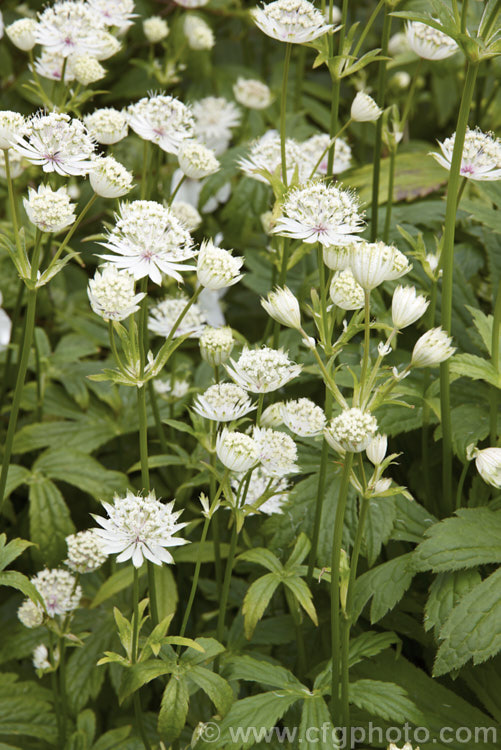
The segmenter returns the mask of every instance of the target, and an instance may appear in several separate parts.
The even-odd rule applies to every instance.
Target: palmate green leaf
[[[368,679],[361,679],[349,684],[349,696],[350,702],[376,716],[401,723],[406,722],[411,712],[415,711],[416,707],[404,688],[394,683]]]
[[[501,224],[499,215],[499,211],[485,205],[485,203],[465,199],[461,203],[461,209],[467,212],[473,220],[484,225],[494,232],[501,233]]]
[[[33,551],[33,555],[39,562],[49,566],[55,566],[66,556],[67,550],[65,537],[75,532],[75,528],[61,492],[51,480],[39,475],[29,486],[29,502],[30,536],[33,542],[37,545],[38,549]]]
[[[204,666],[210,663],[217,656],[225,650],[225,647],[214,638],[198,637],[195,641],[199,648],[187,648],[185,652],[182,654],[180,662],[184,665],[200,665]]]
[[[467,307],[472,316],[475,327],[481,338],[486,351],[490,356],[492,352],[492,337],[493,315],[486,315],[482,310],[469,306]]]
[[[407,553],[382,564],[363,574],[358,578],[355,584],[353,607],[355,620],[360,615],[367,602],[372,598],[370,613],[371,624],[377,622],[398,603],[410,585],[416,571],[412,568],[413,558],[412,553]]]
[[[13,453],[24,453],[42,448],[49,447],[56,449],[63,445],[67,448],[73,448],[89,452],[95,450],[119,435],[121,431],[116,422],[103,415],[82,415],[70,421],[57,421],[45,423],[36,423],[22,427],[15,435]]]
[[[245,596],[242,607],[242,612],[244,616],[244,626],[246,638],[250,640],[257,624],[263,615],[282,579],[277,573],[268,573],[253,582],[249,588]]]
[[[425,607],[424,626],[427,631],[434,627],[436,637],[451,612],[465,594],[482,581],[478,571],[471,569],[450,572],[446,572],[438,574],[431,585],[428,599]]]
[[[206,693],[216,708],[218,713],[223,716],[228,712],[234,700],[233,690],[226,680],[214,672],[199,666],[192,666],[188,673],[188,677],[200,688]]]
[[[336,750],[340,747],[337,735],[331,720],[330,712],[324,699],[319,695],[309,696],[305,697],[303,705],[299,730],[298,739],[302,747],[307,748],[311,746],[320,750]]]
[[[163,694],[158,721],[158,731],[165,743],[169,743],[177,737],[178,737],[185,726],[189,703],[189,694],[187,680],[183,675],[173,675],[168,682]]]
[[[293,690],[300,693],[304,690],[304,685],[297,679],[293,673],[283,667],[271,664],[267,661],[256,659],[250,656],[237,656],[230,657],[226,663],[227,675],[229,680],[244,680],[258,683],[264,686],[270,686],[282,689]]]
[[[264,567],[272,573],[282,574],[284,567],[274,553],[265,548],[254,548],[245,551],[238,556],[238,560],[255,563]]]
[[[123,742],[127,739],[131,731],[131,726],[124,726],[117,729],[111,730],[102,735],[92,747],[92,750],[120,750],[123,746]]]
[[[439,676],[462,666],[472,659],[474,664],[480,664],[496,654],[501,648],[501,632],[499,626],[501,619],[501,567],[487,578],[464,595],[452,612],[440,631],[440,638],[444,640],[439,649],[434,666],[434,675]]]
[[[420,544],[413,553],[415,570],[431,570],[438,572],[462,569],[488,563],[501,563],[501,511],[492,511],[484,507],[461,509],[456,512],[456,517],[448,518],[432,526],[426,533],[427,539]]]
[[[5,492],[6,499],[15,489],[26,482],[30,476],[29,470],[22,466],[11,464],[8,470],[6,487]]]
[[[307,536],[302,531],[298,536],[298,537],[293,550],[284,567],[287,571],[292,571],[304,561],[310,550],[311,544]]]
[[[395,504],[392,498],[387,498],[383,501],[376,499],[370,500],[364,534],[364,543],[368,564],[372,566],[380,553],[383,544],[387,542],[393,530],[394,523],[396,516]]]
[[[34,471],[40,472],[52,479],[63,481],[73,485],[88,493],[97,499],[103,500],[110,499],[115,493],[126,490],[128,486],[127,478],[120,472],[106,469],[93,457],[80,451],[64,449],[49,449],[38,458],[33,467]]]

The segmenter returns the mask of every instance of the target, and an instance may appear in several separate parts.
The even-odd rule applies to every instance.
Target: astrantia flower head
[[[26,599],[20,606],[17,611],[18,618],[24,626],[31,629],[39,626],[43,623],[44,613],[42,607],[29,599]]]
[[[52,618],[56,616],[63,616],[75,610],[79,605],[82,595],[82,589],[76,582],[75,576],[65,570],[56,568],[51,570],[44,569],[31,579],[31,582],[35,587],[43,600],[47,614]]]
[[[393,293],[392,302],[392,320],[395,328],[402,329],[415,322],[424,314],[430,302],[423,296],[417,294],[415,287],[406,287],[398,286]]]
[[[333,277],[330,288],[330,297],[334,304],[344,310],[354,310],[361,309],[364,305],[365,299],[364,290],[355,279],[351,270],[349,268],[337,272]]]
[[[287,287],[279,288],[278,286],[275,290],[269,293],[266,299],[262,298],[261,303],[266,312],[275,320],[284,326],[299,329],[301,326],[301,317],[299,303],[292,291]]]
[[[260,81],[255,79],[246,79],[239,77],[233,87],[233,91],[235,98],[239,104],[246,107],[259,110],[267,108],[271,103],[273,99],[271,92],[268,86]]]
[[[75,80],[75,76],[72,63],[72,57],[66,58],[61,53],[55,52],[51,52],[45,49],[42,49],[40,56],[35,59],[34,64],[34,69],[39,76],[54,81],[61,81],[64,68],[64,79],[65,83],[69,83]]]
[[[361,452],[365,450],[374,437],[377,431],[377,419],[371,414],[356,407],[345,410],[331,421],[324,431],[324,435],[326,439],[333,448],[338,451]]]
[[[105,25],[109,27],[116,27],[121,35],[133,24],[132,19],[138,15],[133,13],[134,9],[134,0],[86,0],[89,6],[100,15]]]
[[[217,366],[228,360],[234,345],[234,339],[232,329],[226,326],[218,329],[207,325],[200,337],[200,350],[202,358],[212,366]]]
[[[263,471],[270,476],[277,477],[283,477],[287,475],[298,471],[297,460],[297,448],[293,439],[286,433],[268,428],[262,428],[256,427],[253,431],[253,437],[259,449],[259,458]]]
[[[109,56],[110,48],[109,39],[111,35],[106,32],[103,19],[89,4],[80,0],[64,0],[44,9],[39,16],[39,21],[36,31],[36,41],[51,52],[56,52],[66,57],[73,55],[87,55],[100,59],[105,59]]]
[[[180,295],[175,297],[168,297],[162,300],[151,309],[148,325],[149,330],[161,336],[166,337],[170,335],[179,316],[183,311],[188,301],[187,295]],[[201,334],[206,323],[205,317],[202,311],[197,304],[192,304],[178,326],[173,333],[173,339],[188,334],[190,338],[198,338]]]
[[[237,106],[223,97],[208,96],[193,103],[192,109],[195,120],[195,133],[198,139],[214,151],[216,155],[222,154],[227,148],[231,140],[232,130],[240,124],[241,113]]]
[[[9,149],[21,138],[25,135],[29,128],[29,125],[26,121],[23,115],[17,112],[8,110],[4,110],[0,112],[0,149]]]
[[[170,32],[167,22],[162,18],[158,16],[152,16],[143,20],[143,30],[146,38],[151,44],[157,43],[165,39]]]
[[[73,72],[76,80],[82,85],[87,86],[100,80],[106,76],[106,69],[102,66],[96,58],[88,55],[80,55],[73,57],[72,62]]]
[[[84,117],[84,123],[89,133],[98,143],[107,145],[116,143],[126,137],[128,131],[127,116],[124,112],[111,108],[101,108]]]
[[[263,6],[255,8],[252,12],[255,23],[266,35],[279,41],[301,44],[313,41],[331,29],[332,25],[325,22],[323,15],[307,0],[276,0]]]
[[[302,367],[290,361],[286,353],[282,350],[277,350],[266,347],[255,350],[244,348],[237,362],[230,358],[231,365],[225,365],[227,371],[231,378],[244,389],[254,393],[265,393],[277,390],[300,374]]]
[[[208,148],[204,145],[192,140],[185,140],[181,145],[179,149],[178,156],[179,164],[183,172],[188,178],[195,179],[201,179],[217,172],[220,166],[219,162],[216,158],[213,151]]]
[[[410,271],[412,267],[404,254],[399,251],[396,247],[380,242],[371,243],[364,241],[351,245],[350,267],[357,282],[366,290],[372,290],[383,282],[397,279]]]
[[[253,438],[243,433],[229,430],[225,428],[217,435],[216,446],[216,452],[219,459],[224,466],[231,471],[240,472],[245,472],[257,464],[259,460],[259,450],[257,445]]]
[[[428,331],[419,338],[415,345],[412,354],[411,367],[422,367],[435,366],[448,359],[455,352],[455,348],[451,346],[452,338],[439,326]]]
[[[252,402],[246,392],[238,386],[232,383],[224,383],[210,386],[204,393],[197,396],[193,408],[196,413],[207,419],[219,422],[229,422],[240,418],[253,411],[256,407]]]
[[[145,559],[157,565],[175,562],[167,548],[183,545],[187,543],[184,539],[174,536],[180,530],[185,527],[187,523],[176,523],[182,511],[173,511],[174,501],[166,504],[156,499],[154,490],[145,496],[135,495],[130,491],[123,497],[115,495],[113,504],[102,503],[109,517],[93,516],[102,528],[94,531],[103,541],[103,551],[107,554],[117,554],[117,562],[123,562],[130,559],[136,568],[140,567]]]
[[[376,121],[382,115],[382,110],[370,96],[364,92],[358,92],[352,102],[350,116],[353,121],[362,122]]]
[[[279,171],[283,182],[281,155],[281,143],[280,136],[276,130],[270,130],[252,143],[248,155],[238,160],[238,165],[244,174],[258,181],[268,184],[268,177],[261,173],[264,171],[271,175]],[[305,170],[308,166],[304,160],[298,143],[293,139],[287,138],[285,142],[286,160],[287,182],[291,181],[297,168],[300,177],[307,177]]]
[[[282,404],[281,409],[281,413],[284,424],[295,434],[302,437],[312,437],[319,434],[323,431],[325,424],[325,416],[323,410],[311,400],[307,398],[298,398],[300,399],[288,401]]]
[[[41,165],[44,172],[56,172],[64,176],[71,175],[85,175],[91,167],[91,157],[94,152],[94,143],[92,138],[87,132],[84,126],[79,120],[72,119],[64,113],[53,112],[46,115],[42,113],[33,116],[29,123],[29,135],[19,140],[15,147],[18,152],[33,164]]]
[[[95,571],[106,561],[107,557],[103,550],[102,541],[93,529],[80,532],[66,537],[66,541],[68,549],[68,556],[65,563],[72,571],[83,574]]]
[[[247,490],[244,501],[244,507],[258,504],[258,512],[268,515],[283,513],[283,507],[288,501],[289,497],[288,492],[289,486],[286,479],[272,477],[264,471],[262,467],[259,466],[254,469],[251,482],[247,485]],[[231,485],[237,495],[241,487],[242,483],[245,478],[245,473],[235,477],[231,481]],[[265,493],[270,496],[264,502],[258,503]],[[248,515],[255,515],[252,511]]]
[[[358,200],[352,192],[314,180],[301,187],[295,188],[289,192],[282,207],[282,215],[277,222],[273,233],[302,240],[307,243],[319,242],[322,246],[342,246],[358,240],[357,233],[363,230],[363,222]]]
[[[40,185],[36,192],[32,187],[28,191],[28,198],[23,199],[24,207],[30,221],[39,229],[44,232],[58,232],[71,224],[75,221],[75,206],[71,202],[66,188],[62,187],[55,191],[49,185]]]
[[[468,460],[475,459],[476,468],[484,481],[488,484],[501,490],[501,448],[495,447],[490,447],[480,450],[473,446],[468,446],[467,451],[467,456]]]
[[[385,457],[387,450],[387,436],[383,434],[378,434],[370,442],[366,449],[367,456],[372,463],[377,466],[377,465],[381,464]]]
[[[501,140],[490,133],[484,133],[477,127],[475,130],[467,129],[464,142],[461,160],[460,173],[463,177],[479,181],[495,181],[501,179]],[[449,138],[439,144],[442,154],[432,153],[435,159],[445,168],[450,171],[455,140],[455,133]]]
[[[196,208],[187,202],[174,200],[170,207],[171,212],[178,220],[187,231],[191,232],[197,229],[202,224],[202,217]]]
[[[231,252],[222,248],[215,246],[211,240],[203,240],[197,260],[197,276],[200,284],[206,288],[214,290],[221,289],[231,286],[237,283],[243,276],[240,272],[243,262],[243,258],[239,257],[234,257]]]
[[[38,23],[33,18],[21,18],[9,25],[5,30],[7,35],[13,44],[18,48],[24,51],[31,51],[37,42],[35,36]]]
[[[409,22],[406,26],[406,36],[408,45],[416,55],[422,58],[430,60],[440,60],[453,56],[458,49],[456,42],[450,37],[439,30],[420,22]]]
[[[127,318],[139,309],[139,303],[144,297],[145,293],[135,294],[135,284],[134,277],[126,270],[119,270],[114,264],[107,264],[97,270],[93,279],[88,282],[88,295],[93,311],[107,321],[112,320],[120,321]]]
[[[183,28],[189,47],[194,50],[209,50],[215,45],[215,39],[214,34],[211,28],[203,19],[198,16],[189,14],[185,17]]]
[[[308,176],[310,176],[313,169],[316,165],[315,174],[323,175],[327,175],[328,157],[328,151],[331,141],[329,134],[317,134],[304,141],[300,146],[302,156],[308,163]],[[347,142],[341,138],[336,138],[335,144],[333,170],[333,174],[338,175],[350,168],[351,163],[351,149]]]
[[[122,197],[132,189],[132,174],[120,163],[111,156],[100,156],[94,158],[92,162],[92,168],[89,175],[90,184],[96,194],[106,198],[115,198]]]
[[[163,150],[169,153],[177,154],[181,144],[185,139],[193,137],[194,131],[194,121],[193,116],[189,108],[177,99],[168,95],[157,95],[149,98],[145,97],[128,107],[129,119],[129,126],[142,138],[155,143]]]
[[[340,247],[323,247],[323,260],[326,266],[332,270],[336,271],[340,270],[344,270],[350,267],[351,249],[350,245],[346,246]]]
[[[182,282],[181,272],[193,267],[185,265],[184,261],[194,257],[197,253],[192,244],[190,234],[179,222],[170,209],[156,202],[140,200],[121,204],[115,228],[109,234],[107,243],[101,243],[116,254],[101,256],[106,260],[113,262],[120,268],[129,269],[136,279],[148,276],[155,283],[162,284],[162,273]]]

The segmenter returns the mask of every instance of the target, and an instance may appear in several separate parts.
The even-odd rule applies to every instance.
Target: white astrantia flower
[[[463,177],[478,181],[492,181],[501,180],[501,140],[492,133],[483,133],[478,127],[473,130],[468,128],[466,132],[461,159],[460,173]],[[455,133],[449,138],[438,144],[443,154],[435,153],[430,154],[446,169],[450,171],[455,140]]]
[[[431,367],[437,365],[451,357],[455,351],[455,347],[452,346],[452,338],[440,326],[429,330],[419,338],[415,345],[412,353],[411,364],[412,367]]]
[[[358,200],[353,192],[313,179],[304,185],[290,190],[282,206],[282,214],[277,221],[274,232],[279,235],[303,240],[310,244],[318,242],[323,246],[342,246],[358,240],[357,233],[363,231],[363,221]]]
[[[246,494],[244,500],[243,507],[253,506],[258,504],[259,506],[256,512],[268,515],[284,513],[283,509],[289,499],[288,491],[290,486],[285,478],[270,477],[259,465],[253,471],[251,480],[248,484]],[[241,492],[242,484],[245,478],[245,474],[232,477],[231,485],[237,496],[240,490]],[[262,503],[258,503],[265,493],[270,496]],[[252,510],[248,515],[256,515]]]
[[[398,286],[395,290],[392,297],[392,317],[393,325],[398,329],[404,328],[415,322],[424,315],[429,305],[429,301],[422,295],[417,294],[415,287],[406,287]]]
[[[102,527],[94,532],[103,540],[103,551],[108,555],[117,554],[116,562],[123,562],[130,559],[135,568],[140,568],[145,559],[157,565],[175,562],[168,548],[184,545],[188,541],[174,535],[188,524],[176,522],[183,511],[173,511],[175,501],[166,504],[156,499],[154,491],[144,496],[134,494],[129,490],[124,497],[114,496],[113,504],[103,503],[109,518],[94,515],[95,520]]]
[[[44,9],[39,15],[39,20],[36,31],[36,41],[50,52],[56,52],[61,54],[65,57],[72,55],[89,55],[100,60],[105,59],[115,53],[120,47],[119,43],[105,30],[105,25],[101,15],[92,8],[88,3],[81,0],[64,0]]]
[[[31,18],[21,18],[6,27],[5,32],[13,44],[19,49],[26,51],[32,50],[36,43],[35,33],[38,25],[37,21]]]
[[[365,299],[364,289],[356,281],[350,268],[334,273],[330,288],[330,296],[333,303],[338,307],[344,310],[356,310],[364,307]]]
[[[207,23],[199,16],[189,14],[185,16],[183,28],[185,36],[187,40],[189,48],[197,51],[213,49],[215,43],[215,39],[213,31]]]
[[[38,627],[43,623],[44,615],[42,607],[38,604],[29,599],[25,599],[18,609],[17,614],[19,621],[26,627],[32,629]]]
[[[387,449],[387,436],[383,434],[377,434],[368,445],[366,449],[366,454],[369,460],[376,466],[382,463],[386,455]]]
[[[202,358],[212,366],[215,367],[223,363],[229,358],[235,342],[231,328],[227,326],[218,328],[207,326],[201,334],[199,344]]]
[[[267,393],[277,390],[296,377],[301,373],[302,366],[292,362],[284,351],[273,349],[265,346],[259,349],[252,349],[244,348],[237,362],[230,358],[231,365],[225,365],[226,370],[232,379],[243,388],[253,393]]]
[[[194,131],[197,138],[218,155],[222,154],[227,149],[232,137],[232,129],[238,126],[241,120],[241,113],[237,106],[223,97],[209,96],[194,102],[192,108],[195,121]]]
[[[362,452],[366,449],[374,437],[377,431],[377,419],[371,414],[356,407],[345,410],[332,419],[324,431],[324,435],[328,443],[337,451],[341,450],[351,452]]]
[[[108,557],[104,552],[102,542],[94,529],[89,529],[66,537],[66,541],[68,550],[68,555],[65,561],[66,565],[74,572],[81,574],[92,572],[101,567]]]
[[[190,9],[202,7],[206,5],[210,0],[173,0],[178,5]]]
[[[263,171],[272,175],[278,171],[280,172],[280,178],[283,182],[281,155],[281,142],[279,133],[275,130],[269,130],[262,136],[252,142],[247,156],[239,159],[237,163],[242,172],[246,175],[267,185],[269,181]],[[288,137],[285,142],[287,181],[291,181],[296,168],[300,176],[307,178],[309,174],[307,169],[308,165],[304,160],[299,143]]]
[[[174,97],[167,95],[158,95],[143,98],[128,107],[129,125],[140,137],[156,144],[165,152],[177,154],[181,144],[185,139],[193,137],[194,131],[194,120],[190,108]]]
[[[79,120],[72,119],[64,113],[53,112],[48,114],[40,113],[33,116],[29,122],[29,134],[17,142],[15,146],[16,151],[33,164],[42,166],[44,172],[56,172],[62,176],[75,175],[86,175],[91,167],[91,157],[94,152],[94,142],[84,126]]]
[[[89,133],[98,143],[108,145],[116,143],[120,141],[127,136],[128,130],[128,123],[126,113],[112,108],[101,108],[83,117],[83,121]]]
[[[406,36],[407,44],[414,53],[420,57],[429,60],[443,60],[455,54],[459,47],[453,39],[441,31],[425,24],[421,22],[409,22],[406,26]]]
[[[116,254],[100,256],[120,267],[130,270],[136,279],[148,276],[156,284],[162,284],[162,273],[179,281],[183,281],[180,271],[185,271],[194,267],[186,265],[185,261],[196,256],[197,251],[193,248],[190,234],[180,223],[169,208],[153,201],[139,200],[120,204],[120,214],[117,218],[116,224],[103,245]]]
[[[32,188],[28,188],[28,198],[23,198],[23,202],[26,213],[30,221],[39,229],[44,232],[58,232],[70,225],[75,221],[75,206],[71,201],[66,188],[62,187],[55,191],[48,185],[40,185],[36,191]]]
[[[197,396],[194,402],[193,410],[201,416],[207,419],[219,422],[228,422],[239,419],[252,411],[256,408],[245,391],[238,386],[232,383],[223,383],[210,386],[204,393]]]
[[[290,43],[301,44],[313,41],[333,28],[332,24],[326,23],[324,16],[314,5],[306,0],[276,0],[261,7],[256,7],[251,13],[258,28],[268,36],[277,40]]]
[[[247,79],[239,77],[233,87],[234,96],[238,103],[250,109],[256,109],[258,110],[265,109],[273,102],[273,97],[269,87],[261,81],[254,79]]]
[[[283,422],[291,432],[301,437],[313,437],[323,432],[326,420],[323,410],[311,400],[303,397],[296,400],[291,400],[281,404],[281,413]]]
[[[154,386],[155,392],[171,400],[176,401],[186,396],[189,391],[190,387],[189,381],[184,379],[174,378],[170,375],[163,379],[156,379],[153,384]]]
[[[241,280],[244,274],[239,273],[245,259],[233,256],[232,252],[216,246],[211,240],[204,240],[201,245],[197,261],[197,276],[201,285],[209,289],[216,290],[229,287]]]
[[[107,71],[99,62],[96,58],[88,55],[73,56],[72,63],[73,71],[76,81],[85,86],[87,86],[100,80],[105,77]]]
[[[47,648],[44,644],[40,644],[33,649],[32,656],[32,660],[33,666],[36,670],[45,671],[52,669],[53,667],[49,659],[49,652]],[[59,652],[57,655],[56,662],[58,661],[59,657]]]
[[[187,231],[192,232],[196,230],[202,223],[202,217],[196,208],[189,203],[175,200],[170,207],[171,212],[178,220]]]
[[[29,129],[29,124],[25,119],[23,115],[17,112],[8,110],[4,110],[0,112],[0,149],[10,149],[18,140],[24,136]]]
[[[126,270],[119,270],[114,264],[107,264],[97,269],[94,278],[88,282],[88,296],[93,311],[107,321],[111,320],[122,321],[138,310],[140,301],[145,297],[145,293],[135,294],[135,281],[133,275]]]
[[[338,247],[323,247],[323,260],[326,266],[332,270],[337,271],[348,269],[350,267],[351,249],[350,245],[346,246]]]
[[[350,114],[351,119],[357,122],[365,122],[376,121],[381,115],[383,111],[367,93],[363,92],[358,92],[352,102]]]
[[[63,569],[56,568],[51,570],[47,569],[42,570],[35,576],[31,578],[31,582],[35,587],[42,598],[47,613],[50,618],[57,616],[65,616],[78,608],[82,595],[82,588],[77,584],[75,576]]]
[[[148,323],[149,330],[161,336],[169,337],[178,318],[183,311],[189,301],[187,296],[183,294],[175,297],[168,297],[158,302],[155,306],[151,308]],[[180,323],[173,333],[173,339],[188,334],[190,338],[199,338],[206,324],[205,317],[199,306],[196,303],[191,305]]]
[[[269,428],[255,427],[252,434],[259,451],[259,458],[263,471],[270,476],[277,477],[284,477],[289,474],[299,471],[297,464],[297,447],[294,441],[290,436],[283,432]]]
[[[132,189],[133,176],[125,167],[111,156],[98,156],[93,158],[92,163],[92,168],[89,174],[89,180],[92,188],[97,195],[107,198],[118,198],[123,196]]]
[[[224,466],[231,471],[239,472],[246,472],[258,463],[259,459],[259,450],[257,445],[253,438],[243,433],[229,430],[225,427],[218,435],[216,441],[216,452],[219,459]]]
[[[388,44],[388,52],[390,55],[395,57],[409,51],[409,46],[405,32],[397,32],[390,37]]]
[[[411,84],[412,79],[410,75],[405,71],[397,71],[391,78],[389,82],[395,89],[403,91],[407,90]]]
[[[284,326],[299,329],[301,328],[301,318],[299,302],[291,290],[288,287],[278,288],[268,293],[267,298],[261,298],[261,304],[268,314],[275,320]]]
[[[121,35],[133,24],[133,19],[138,15],[134,13],[134,0],[87,0],[87,4],[100,15],[104,23],[108,27],[116,27]]]
[[[35,59],[33,68],[39,76],[54,81],[61,81],[64,67],[64,77],[65,83],[69,83],[75,80],[75,76],[73,70],[72,57],[68,58],[64,57],[61,53],[55,52],[51,52],[45,49],[42,49],[40,56]]]
[[[26,167],[26,165],[21,156],[11,149],[10,149],[8,154],[10,178],[15,179],[23,173]],[[0,178],[7,179],[6,169],[5,154],[4,150],[0,149]]]
[[[329,148],[331,143],[331,139],[329,135],[325,133],[323,134],[316,134],[300,144],[301,155],[308,163],[308,176],[310,176],[315,166],[315,174],[320,175],[326,175],[327,171],[329,152]],[[333,170],[333,174],[337,175],[347,170],[351,165],[352,154],[351,149],[347,142],[341,138],[335,138],[335,144]]]
[[[396,247],[380,242],[371,243],[366,241],[362,241],[351,245],[350,267],[357,282],[366,290],[372,290],[385,281],[396,280],[410,271],[412,267],[404,254],[399,251]]]
[[[170,32],[168,25],[166,20],[158,16],[152,16],[143,20],[143,31],[147,40],[152,44],[157,43],[167,38]]]
[[[213,151],[202,144],[190,139],[183,142],[180,147],[178,153],[178,158],[180,167],[185,175],[189,178],[194,179],[199,179],[204,178],[218,171],[220,164],[216,158]]]
[[[488,484],[501,490],[501,448],[495,447],[490,447],[480,450],[472,445],[467,447],[467,460],[475,460],[476,467],[483,480]]]

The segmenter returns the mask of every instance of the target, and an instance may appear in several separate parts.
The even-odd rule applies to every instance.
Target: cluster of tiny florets
[[[236,100],[240,104],[251,109],[266,109],[271,103],[273,98],[269,87],[261,81],[254,79],[246,79],[239,77],[233,87],[233,92]]]
[[[128,107],[128,113],[129,125],[141,138],[154,142],[163,150],[169,153],[177,154],[180,146],[184,140],[193,136],[194,132],[194,121],[193,116],[189,108],[177,99],[168,95],[157,95],[149,98],[145,97]]]
[[[286,479],[282,477],[272,477],[264,471],[261,466],[257,466],[252,473],[251,482],[245,483],[246,493],[243,502],[244,507],[257,505],[256,511],[268,515],[284,513],[284,506],[287,504],[289,497],[288,493],[289,485]],[[245,474],[232,477],[231,485],[237,495],[242,491],[243,483],[245,479]],[[268,496],[266,500],[259,502],[266,492]],[[250,511],[248,515],[254,515],[254,511]]]
[[[439,60],[447,58],[453,55],[457,51],[458,47],[455,41],[441,31],[425,24],[417,21],[411,22],[406,26],[406,36],[409,47],[419,56],[425,59],[434,60]]]
[[[461,160],[460,173],[463,177],[480,181],[493,181],[501,179],[501,140],[492,133],[484,133],[478,128],[466,130]],[[439,145],[443,154],[433,153],[434,158],[443,166],[450,171],[455,141],[455,133]]]
[[[189,15],[185,16],[184,25],[184,32],[190,48],[194,50],[209,50],[214,46],[215,42],[214,33],[208,24],[201,18],[195,15]]]
[[[280,136],[276,130],[270,130],[251,144],[249,152],[246,157],[240,159],[238,165],[244,174],[263,183],[268,183],[267,176],[262,174],[263,171],[272,175],[281,168],[281,143]],[[288,137],[285,144],[287,176],[289,180],[296,169],[303,175],[304,163],[298,142]]]
[[[194,130],[197,138],[218,155],[222,154],[228,147],[232,136],[232,129],[240,125],[241,113],[237,106],[223,97],[208,96],[193,103],[192,109],[195,120]]]
[[[308,162],[308,176],[312,176],[312,170],[315,174],[326,175],[328,163],[328,154],[331,142],[330,136],[324,133],[314,135],[302,143],[300,147],[302,158]],[[336,138],[334,150],[334,160],[332,170],[335,175],[340,174],[348,169],[351,164],[352,154],[351,149],[347,142],[341,138]]]
[[[323,15],[307,0],[275,0],[268,4],[253,10],[253,17],[256,25],[267,35],[279,41],[301,44],[312,41],[329,30],[332,26],[326,23]]]
[[[256,408],[245,391],[237,385],[229,383],[211,385],[204,393],[197,396],[193,408],[196,413],[205,418],[219,422],[228,422],[241,418]]]
[[[88,295],[93,311],[105,320],[114,320],[119,321],[124,320],[139,309],[139,302],[144,298],[145,293],[135,295],[135,284],[134,277],[126,270],[120,270],[112,264],[108,264],[97,270],[93,279],[88,282]]]
[[[62,616],[74,611],[79,605],[82,595],[82,589],[77,583],[74,575],[67,571],[62,569],[44,569],[30,580],[42,598],[45,606],[45,609],[49,617]]]
[[[293,439],[286,433],[269,428],[265,428],[255,427],[253,433],[253,437],[259,449],[259,459],[264,472],[270,476],[277,477],[283,477],[287,475],[298,471],[297,460],[297,447]]]
[[[328,442],[337,450],[353,452],[361,452],[365,450],[377,432],[377,419],[371,414],[356,407],[345,410],[331,421],[325,429],[324,433]]]
[[[364,291],[355,279],[352,270],[348,268],[334,274],[330,288],[330,297],[334,304],[344,310],[355,310],[363,307],[365,298]]]
[[[214,245],[211,240],[205,240],[201,245],[197,261],[197,275],[200,282],[204,287],[215,290],[228,287],[238,282],[242,277],[240,270],[243,264],[243,258],[233,256],[230,251],[224,249]]]
[[[87,115],[83,119],[84,123],[88,131],[97,142],[103,144],[108,145],[116,143],[126,137],[128,130],[127,116],[124,112],[111,108],[101,108]]]
[[[296,400],[291,400],[286,402],[281,405],[281,414],[284,424],[295,434],[302,437],[311,437],[321,433],[325,425],[325,416],[323,410],[311,400],[303,397]]]
[[[202,358],[213,366],[218,366],[227,360],[230,355],[234,345],[234,338],[231,328],[226,326],[218,328],[207,326],[202,333],[200,337],[200,349]]]
[[[72,571],[82,574],[92,572],[96,570],[106,561],[107,557],[103,550],[102,542],[95,532],[95,530],[87,530],[66,537],[66,541],[68,550],[68,555],[65,563]]]
[[[255,393],[264,393],[274,391],[281,387],[300,374],[302,368],[289,360],[285,351],[272,349],[268,347],[262,347],[261,349],[253,350],[245,348],[242,352],[237,362],[230,358],[231,366],[226,364],[226,369],[234,381],[245,389]]]
[[[206,319],[200,307],[196,303],[190,306],[182,320],[174,330],[175,323],[188,303],[188,299],[185,294],[174,297],[168,297],[162,300],[152,308],[148,321],[148,326],[149,330],[161,336],[166,336],[172,335],[173,339],[188,334],[191,338],[196,338],[200,336],[206,323]]]
[[[259,460],[259,449],[257,444],[253,438],[243,433],[229,430],[225,428],[219,433],[216,442],[216,452],[219,459],[228,470],[236,472],[245,472],[256,465]]]
[[[33,188],[29,188],[28,197],[23,199],[24,206],[29,219],[37,227],[44,232],[57,232],[73,223],[76,217],[74,212],[75,206],[71,202],[66,188],[62,187],[55,191],[47,185],[40,185],[36,192]]]

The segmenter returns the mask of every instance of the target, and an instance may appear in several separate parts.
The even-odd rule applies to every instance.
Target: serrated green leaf
[[[46,565],[55,566],[67,555],[66,536],[74,533],[75,529],[62,494],[52,481],[39,475],[29,486],[29,499],[30,537],[39,549],[33,551],[34,557]]]
[[[482,380],[499,388],[501,387],[501,378],[491,362],[473,354],[462,353],[453,356],[450,361],[450,371],[456,375],[468,377],[473,380]]]
[[[206,693],[216,708],[218,713],[223,716],[228,712],[234,700],[233,690],[226,680],[219,675],[209,670],[199,666],[194,666],[189,670],[188,677]]]
[[[349,696],[350,702],[376,716],[400,723],[406,722],[411,712],[416,710],[415,705],[403,688],[394,683],[368,679],[362,679],[351,683],[349,687]]]
[[[238,560],[242,560],[255,563],[264,567],[272,573],[282,573],[284,567],[274,553],[265,548],[253,548],[255,549],[246,550],[238,556]]]
[[[31,600],[43,604],[43,600],[35,587],[25,575],[17,571],[2,571],[0,574],[0,586],[7,586],[18,590]]]
[[[38,471],[51,478],[69,483],[88,493],[97,499],[110,499],[116,492],[125,491],[128,486],[128,482],[124,474],[104,468],[94,457],[80,451],[64,449],[49,449],[38,458],[33,467],[33,471]]]
[[[242,612],[245,618],[244,625],[246,638],[250,639],[259,620],[263,617],[264,613],[282,579],[275,573],[268,573],[253,582],[249,588],[245,596],[242,607]]]
[[[324,699],[319,695],[305,697],[302,710],[298,739],[302,747],[308,748],[310,745],[320,750],[337,750],[340,745],[335,729],[332,723],[330,712]]]
[[[295,599],[298,603],[307,613],[316,626],[318,624],[318,620],[312,597],[312,593],[304,580],[298,576],[291,576],[283,579],[284,586],[291,591]]]
[[[150,660],[145,662],[135,664],[124,671],[118,695],[120,704],[129,696],[154,679],[160,676],[172,673],[176,668],[176,660]]]
[[[264,686],[271,686],[283,689],[304,690],[304,685],[297,679],[293,673],[283,667],[274,665],[264,660],[259,660],[249,656],[235,656],[228,659],[227,666],[229,679],[245,680],[259,683]]]
[[[6,569],[10,563],[16,559],[28,548],[34,544],[32,542],[18,538],[11,540],[6,544],[7,538],[5,534],[0,534],[0,570]]]
[[[450,572],[446,572],[438,574],[430,587],[429,596],[425,607],[424,626],[427,631],[434,627],[436,637],[451,612],[463,596],[482,580],[479,573],[473,569]]]
[[[186,678],[182,676],[176,675],[171,677],[167,685],[163,694],[158,721],[158,730],[163,740],[168,743],[178,737],[185,725],[189,702],[189,693]]]
[[[412,567],[413,557],[411,552],[400,556],[382,564],[363,574],[356,581],[355,586],[353,606],[355,620],[357,619],[368,601],[372,599],[370,613],[371,623],[377,622],[398,603],[408,588],[416,571]]]

